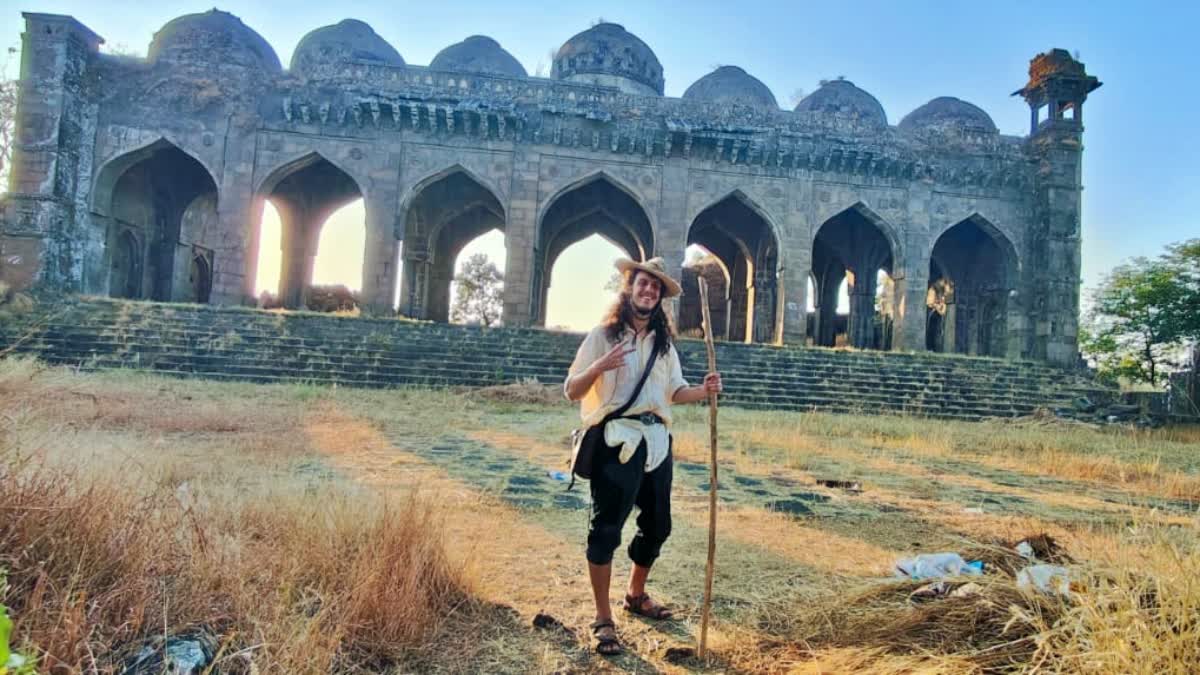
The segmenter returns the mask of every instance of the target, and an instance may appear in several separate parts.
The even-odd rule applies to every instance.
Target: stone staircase
[[[0,351],[35,355],[51,363],[76,365],[85,369],[138,368],[172,375],[260,382],[312,382],[364,387],[423,386],[488,386],[532,378],[544,383],[560,384],[582,336],[536,329],[470,327],[392,319],[375,319],[85,298],[40,305],[35,311],[13,317],[0,315]],[[888,412],[970,420],[1027,415],[1039,408],[1068,408],[1078,396],[1104,401],[1112,393],[1089,380],[1042,363],[932,354],[889,353],[718,343],[716,356],[727,387],[723,402],[748,408],[870,413]],[[702,341],[680,339],[677,343],[688,381],[701,381],[707,359]]]

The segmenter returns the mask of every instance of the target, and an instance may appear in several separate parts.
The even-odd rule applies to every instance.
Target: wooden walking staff
[[[702,660],[706,655],[708,626],[711,607],[716,541],[716,517],[718,477],[717,472],[717,394],[710,392],[708,396],[709,410],[710,450],[710,505],[707,559],[705,579],[705,591],[702,612],[702,621],[698,655]],[[698,280],[701,302],[704,335],[708,361],[708,373],[716,373],[716,359],[706,281],[701,275]]]

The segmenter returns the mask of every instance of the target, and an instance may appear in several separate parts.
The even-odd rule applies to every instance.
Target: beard
[[[651,309],[643,309],[637,305],[632,296],[628,302],[630,309],[634,315],[640,319],[648,319],[652,317],[661,304],[661,299]]]

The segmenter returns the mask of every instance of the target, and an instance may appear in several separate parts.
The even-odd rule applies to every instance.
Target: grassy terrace
[[[562,468],[576,412],[551,387],[512,385],[480,389],[378,389],[182,380],[127,370],[86,373],[13,358],[0,359],[0,567],[8,576],[1,600],[15,620],[14,647],[38,657],[45,672],[116,672],[128,646],[151,635],[203,628],[219,637],[221,673],[580,672],[996,672],[1028,670],[1141,673],[1191,672],[1200,653],[1200,555],[1195,508],[1200,501],[1200,428],[1153,430],[1102,429],[1037,418],[970,423],[885,415],[863,416],[721,408],[720,506],[713,660],[669,660],[668,648],[695,645],[702,596],[707,514],[707,411],[693,406],[676,415],[675,531],[652,578],[653,591],[682,610],[682,620],[663,627],[618,615],[626,656],[607,662],[589,651],[589,595],[582,555],[587,516],[587,487],[568,493],[547,472]],[[967,551],[1004,563],[996,543],[1048,532],[1075,561],[1075,594],[1068,600],[1021,593],[1002,570],[985,577],[979,595],[910,606],[912,583],[889,580],[894,559],[916,552]],[[552,614],[566,628],[534,629],[537,612]],[[826,479],[858,481],[861,493],[822,486]],[[629,563],[618,553],[617,574],[623,579]]]

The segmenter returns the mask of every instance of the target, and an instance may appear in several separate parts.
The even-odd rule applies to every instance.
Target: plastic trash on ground
[[[1033,547],[1028,541],[1022,541],[1016,545],[1015,550],[1018,554],[1030,561],[1036,561],[1036,556]]]
[[[958,553],[937,553],[935,554],[923,554],[910,558],[898,560],[895,565],[895,576],[914,580],[929,579],[966,575],[981,575],[983,571],[983,561],[966,562]]]
[[[1063,595],[1070,595],[1070,571],[1063,566],[1047,564],[1036,564],[1025,568],[1017,574],[1017,587],[1024,589],[1034,589],[1047,593],[1057,593]]]

